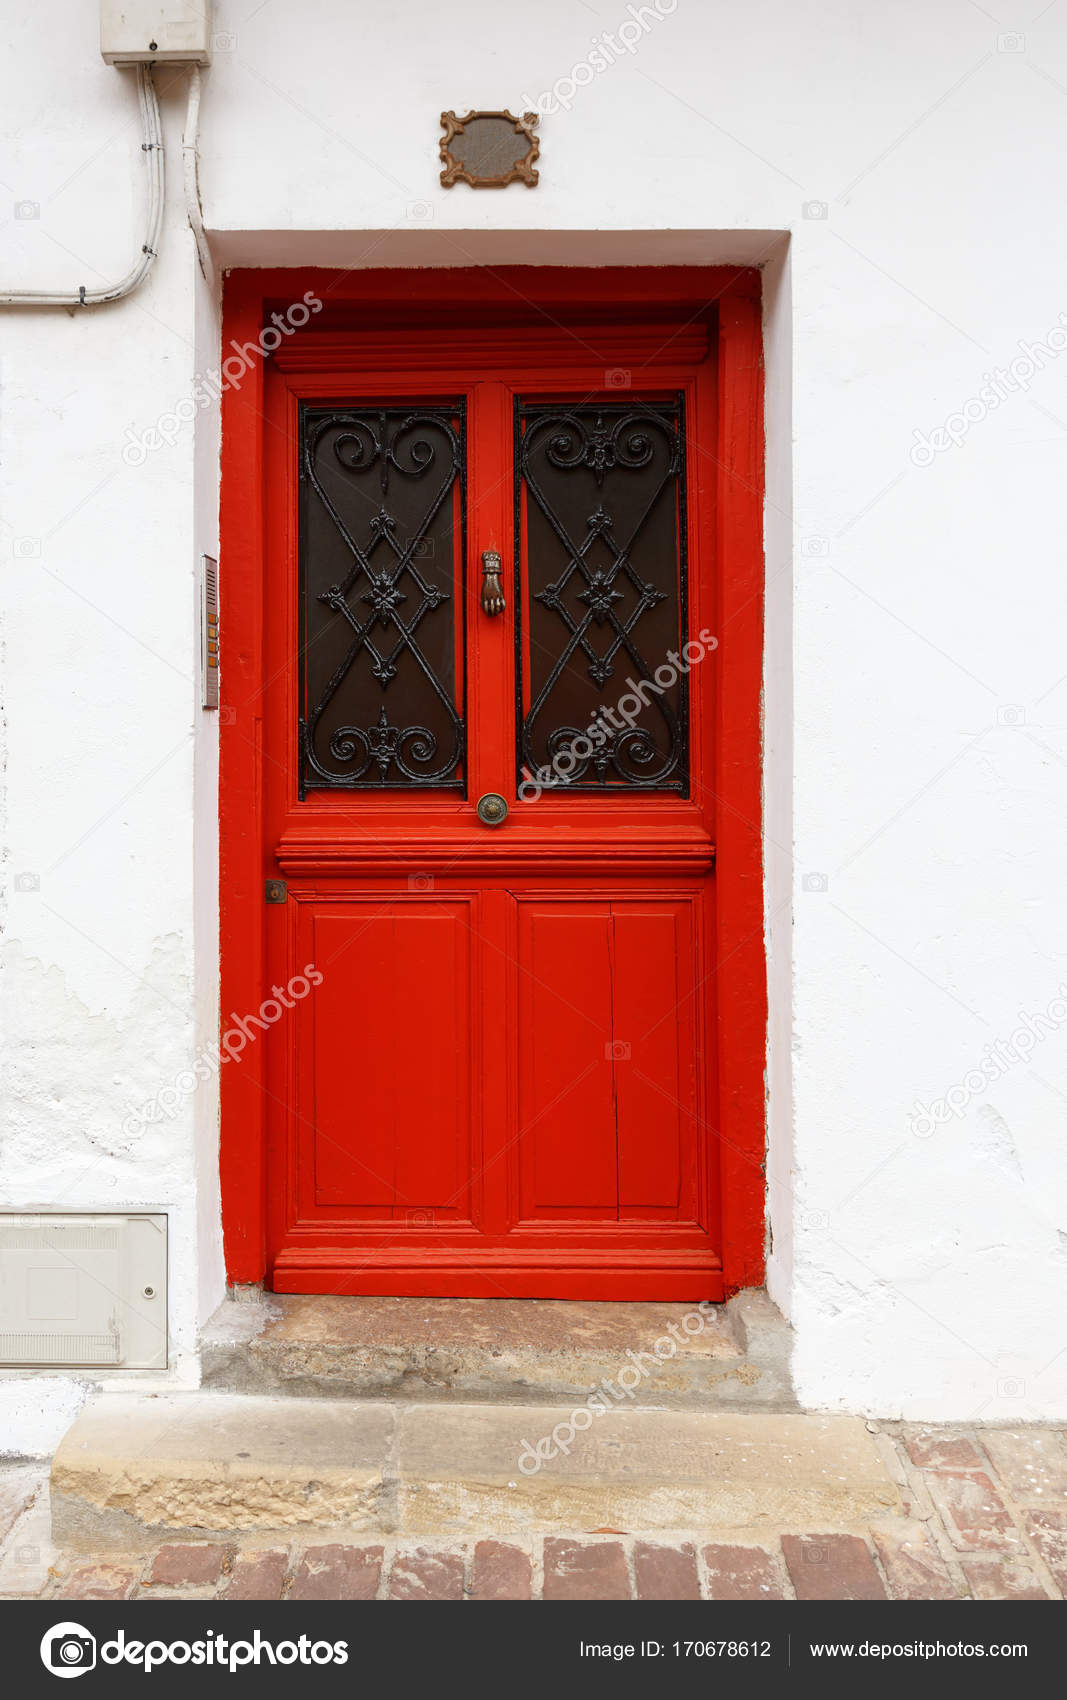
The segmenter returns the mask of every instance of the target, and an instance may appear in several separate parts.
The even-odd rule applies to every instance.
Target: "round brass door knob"
[[[479,818],[484,824],[491,826],[500,826],[508,815],[508,804],[504,797],[496,793],[487,793],[480,798],[476,806],[476,811]]]

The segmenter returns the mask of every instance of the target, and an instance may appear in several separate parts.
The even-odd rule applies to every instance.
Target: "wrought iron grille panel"
[[[463,400],[428,405],[300,409],[300,704],[301,794],[320,788],[408,789],[433,787],[465,790],[464,595],[466,500],[466,408]]]
[[[687,632],[687,581],[684,400],[680,392],[668,401],[612,403],[515,403],[516,679],[519,777],[566,791],[668,791],[688,795],[688,692],[685,668],[675,665]]]

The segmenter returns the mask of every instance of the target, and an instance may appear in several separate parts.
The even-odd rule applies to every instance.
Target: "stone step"
[[[207,1326],[201,1341],[203,1385],[222,1391],[287,1394],[302,1397],[389,1398],[530,1403],[574,1403],[624,1373],[624,1387],[636,1375],[635,1399],[667,1408],[734,1409],[795,1409],[789,1371],[791,1331],[763,1293],[749,1290],[725,1305],[527,1300],[382,1298],[272,1295],[255,1304],[227,1301]]]
[[[481,1526],[501,1536],[567,1529],[653,1530],[751,1528],[767,1524],[805,1529],[846,1527],[899,1507],[898,1493],[877,1442],[860,1418],[836,1415],[667,1411],[621,1405],[597,1411],[569,1406],[322,1401],[199,1392],[167,1395],[100,1394],[85,1407],[60,1445],[51,1472],[55,1540],[78,1551],[141,1550],[163,1539],[231,1536],[244,1542],[291,1540],[320,1530],[355,1535],[459,1535]]]

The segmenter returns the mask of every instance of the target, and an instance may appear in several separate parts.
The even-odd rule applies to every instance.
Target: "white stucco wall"
[[[122,1129],[127,1115],[190,1065],[211,996],[210,959],[218,951],[215,891],[199,966],[194,956],[194,745],[198,730],[194,564],[217,534],[217,453],[202,507],[195,498],[192,432],[136,470],[121,460],[127,425],[151,421],[188,391],[204,309],[198,316],[195,251],[181,201],[180,137],[185,78],[161,73],[170,188],[161,259],[143,291],[118,307],[87,311],[0,309],[0,451],[7,740],[3,835],[7,947],[3,994],[7,1088],[0,1165],[0,1207],[165,1210],[169,1216],[171,1369],[111,1378],[134,1386],[196,1384],[196,1322],[220,1297],[215,1160],[217,1109],[204,1094],[183,1098],[175,1114],[136,1136]],[[26,6],[4,45],[18,94],[4,164],[2,287],[91,288],[124,275],[143,239],[143,160],[134,73],[109,70],[98,57],[96,7],[70,3],[48,14]],[[64,1430],[86,1377],[0,1375],[0,1451],[46,1450]],[[15,200],[40,203],[40,218],[12,218]],[[218,810],[204,786],[205,848]]]
[[[1062,463],[1067,436],[1067,360],[1052,352],[1023,388],[983,405],[981,387],[1067,314],[1067,231],[1059,214],[1067,89],[1067,21],[1055,7],[1030,24],[958,1],[682,1],[635,36],[634,7],[543,0],[535,12],[472,0],[451,11],[410,0],[371,12],[336,0],[222,0],[215,65],[205,76],[201,176],[206,222],[222,264],[758,259],[766,266],[768,394],[767,826],[770,988],[770,1290],[795,1323],[798,1390],[812,1405],[963,1419],[1067,1415],[1067,1187],[1062,1156],[1067,1090],[1066,1019],[920,1138],[913,1109],[940,1099],[1029,1017],[1047,1009],[1067,976],[1061,845],[1067,840]],[[13,1065],[0,1204],[167,1208],[171,1215],[174,1379],[195,1378],[195,1327],[221,1294],[215,1154],[217,1103],[207,1086],[131,1146],[120,1133],[124,1112],[188,1066],[216,1019],[214,722],[197,708],[194,565],[214,543],[217,422],[209,411],[136,469],[121,460],[122,443],[173,407],[215,357],[216,318],[183,217],[178,146],[184,76],[162,70],[171,187],[163,255],[141,293],[111,310],[0,314],[0,538],[5,584],[7,1030]],[[121,274],[140,238],[141,159],[132,76],[101,64],[91,0],[8,7],[2,282],[71,286]],[[633,45],[542,120],[542,185],[487,195],[438,188],[437,117],[443,107],[522,105],[558,84],[624,23]],[[62,1377],[0,1384],[1,1445],[28,1450],[48,1398],[57,1423],[77,1391]],[[914,464],[911,449],[975,397],[965,440]],[[20,201],[40,202],[39,219],[12,218]],[[21,872],[38,874],[39,891],[12,890]]]

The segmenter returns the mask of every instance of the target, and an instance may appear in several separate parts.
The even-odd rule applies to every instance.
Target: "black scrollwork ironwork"
[[[688,791],[688,696],[684,666],[665,689],[656,673],[668,661],[665,649],[645,655],[637,627],[658,604],[669,605],[658,631],[672,630],[676,647],[684,642],[687,590],[683,397],[667,402],[564,406],[515,402],[516,604],[521,607],[521,526],[529,524],[531,503],[543,520],[540,529],[546,565],[540,567],[530,551],[528,596],[557,617],[563,628],[548,662],[531,660],[525,693],[523,637],[517,630],[518,759],[520,770],[550,786],[573,790],[631,789]],[[599,693],[613,680],[620,698],[638,689],[639,710],[629,718],[602,700],[584,725],[552,723],[565,700],[572,711],[581,668]],[[648,521],[667,504],[671,510],[672,561],[662,559],[663,532],[648,542]],[[565,494],[560,482],[592,473],[594,504],[587,503],[590,482]]]
[[[465,724],[452,677],[426,653],[431,647],[453,664],[453,610],[449,608],[448,633],[432,633],[431,616],[455,597],[439,580],[451,581],[451,562],[465,559],[465,409],[460,401],[441,409],[381,408],[356,411],[304,408],[301,420],[301,474],[306,489],[332,522],[334,543],[340,538],[346,571],[321,590],[323,567],[315,574],[306,522],[301,525],[301,790],[328,787],[369,788],[464,787]],[[311,637],[309,613],[314,601],[331,610],[349,629],[348,643],[326,681],[316,680],[313,701],[308,644],[329,637],[321,627]],[[432,549],[434,523],[459,489],[459,534],[454,543],[446,526],[449,562],[439,563],[436,575],[421,564]],[[381,694],[404,672],[393,718],[384,703],[361,724],[346,723],[345,694],[358,679],[361,714],[368,706],[372,680]],[[420,705],[434,725],[400,723]],[[400,479],[399,502],[390,495],[391,479]],[[412,500],[414,485],[425,485],[423,497]]]

